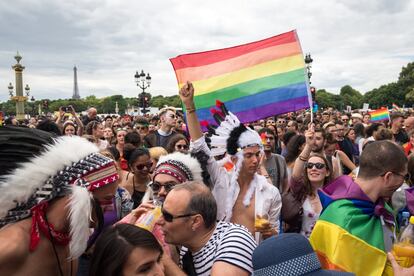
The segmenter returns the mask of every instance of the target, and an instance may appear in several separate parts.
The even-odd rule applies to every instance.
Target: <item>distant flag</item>
[[[371,117],[371,122],[375,122],[379,121],[390,120],[390,115],[388,109],[389,108],[382,108],[369,112],[369,113]]]
[[[193,83],[195,90],[195,100],[196,111],[200,119],[212,122],[209,108],[214,106],[217,99],[225,103],[228,109],[237,115],[241,122],[249,122],[270,116],[276,115],[311,107],[308,81],[301,46],[295,30],[266,39],[238,46],[222,49],[182,55],[169,59],[174,67],[179,89],[189,80]]]
[[[393,111],[397,111],[397,112],[401,111],[401,108],[397,105],[394,103],[392,105],[392,109]]]

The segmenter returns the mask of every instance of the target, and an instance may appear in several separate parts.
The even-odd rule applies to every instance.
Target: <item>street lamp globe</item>
[[[26,96],[28,97],[29,96],[30,88],[28,84],[26,84],[25,88]]]
[[[147,73],[146,80],[148,86],[150,86],[151,82],[151,78],[149,73]]]
[[[137,70],[136,73],[134,76],[135,81],[138,83],[139,81],[140,75]]]
[[[8,86],[9,93],[11,97],[13,96],[13,92],[14,88],[11,82],[10,82]]]

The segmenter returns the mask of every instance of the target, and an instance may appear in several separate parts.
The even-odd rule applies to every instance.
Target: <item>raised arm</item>
[[[304,148],[297,159],[295,161],[294,166],[292,172],[292,178],[296,180],[302,179],[303,176],[303,172],[304,164],[309,158],[311,151],[311,146],[314,135],[314,130],[313,125],[310,125],[305,133],[306,143]]]
[[[187,125],[191,139],[194,141],[202,137],[203,135],[197,115],[195,111],[196,111],[195,105],[194,102],[194,88],[191,82],[187,82],[179,91],[179,95],[185,107],[186,111]]]
[[[77,134],[78,136],[82,136],[83,134],[84,126],[82,122],[77,115],[75,111],[75,110],[72,105],[70,105],[71,113],[75,120],[78,127]]]

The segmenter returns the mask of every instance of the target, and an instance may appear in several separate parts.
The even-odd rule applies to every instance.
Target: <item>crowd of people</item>
[[[304,110],[276,116],[244,124],[219,101],[213,116],[216,124],[200,122],[197,116],[192,83],[188,83],[181,88],[179,95],[185,108],[185,113],[166,106],[158,114],[147,116],[98,116],[96,108],[88,108],[86,116],[79,116],[72,106],[60,108],[56,116],[36,118],[21,123],[9,116],[0,130],[0,275],[304,275],[308,273],[331,275],[414,275],[414,267],[402,268],[390,252],[400,229],[402,211],[408,211],[414,215],[411,196],[414,177],[414,116],[406,112],[393,112],[388,121],[372,122],[369,113],[355,111],[350,114],[329,109],[313,114]],[[160,214],[152,228],[139,227],[137,223],[159,208]]]

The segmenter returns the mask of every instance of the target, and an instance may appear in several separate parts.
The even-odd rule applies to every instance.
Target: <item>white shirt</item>
[[[238,184],[234,189],[234,193],[231,195],[230,183],[232,172],[227,172],[225,168],[218,165],[218,163],[212,156],[203,136],[201,138],[195,141],[191,141],[190,147],[192,151],[197,152],[202,151],[211,157],[208,159],[207,169],[210,175],[213,186],[212,193],[216,200],[218,209],[217,218],[220,220],[231,221],[231,211],[227,207],[228,203],[234,206],[240,191],[240,187]],[[279,233],[280,215],[282,204],[281,197],[278,189],[267,181],[265,177],[257,174],[256,173],[250,185],[255,185],[255,215],[262,215],[267,214],[271,226]]]

